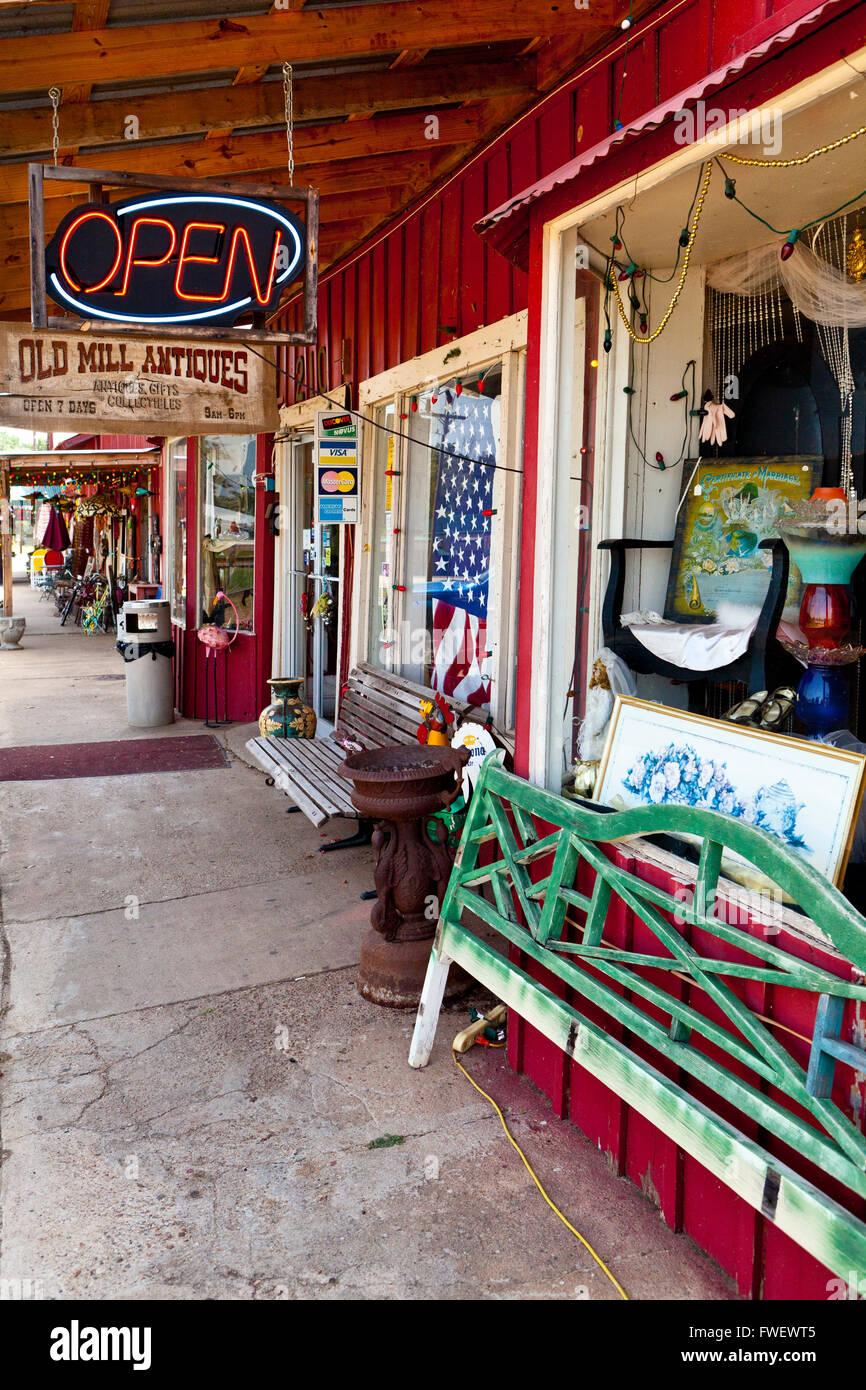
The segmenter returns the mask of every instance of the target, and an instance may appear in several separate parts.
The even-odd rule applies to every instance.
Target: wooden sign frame
[[[31,294],[31,321],[34,329],[61,329],[92,333],[118,332],[117,325],[109,321],[48,315],[45,269],[45,222],[44,183],[46,179],[89,185],[89,202],[107,203],[106,189],[134,191],[159,190],[268,199],[298,204],[305,206],[306,242],[303,282],[304,328],[295,332],[272,331],[265,326],[264,315],[253,314],[253,327],[159,326],[159,336],[177,338],[226,339],[273,344],[315,345],[317,338],[319,195],[313,188],[302,189],[286,184],[181,179],[155,175],[145,178],[127,172],[29,163],[29,191]],[[153,336],[154,324],[123,324],[124,336]]]

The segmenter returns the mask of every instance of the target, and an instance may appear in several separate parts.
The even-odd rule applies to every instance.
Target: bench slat
[[[290,755],[293,768],[298,768],[314,785],[319,781],[333,803],[341,807],[342,815],[353,816],[357,814],[350,800],[350,784],[339,777],[337,770],[344,759],[334,744],[328,744],[321,748],[324,740],[297,740]]]
[[[355,816],[354,809],[348,811],[336,803],[332,777],[326,784],[323,775],[316,773],[311,774],[308,765],[295,755],[293,745],[303,741],[276,739],[269,740],[253,739],[246,746],[274,779],[275,784],[288,793],[316,825],[333,816]],[[260,747],[268,743],[276,746],[270,749]]]
[[[393,728],[398,728],[407,722],[394,712],[368,700],[355,697],[345,703],[341,712],[341,722],[350,728],[358,721],[378,730],[385,739],[389,736]]]
[[[378,736],[380,744],[408,742],[411,733],[413,740],[418,721],[410,730],[409,721],[383,711],[371,703],[357,701],[343,711],[343,721],[348,728],[366,728]]]
[[[413,708],[396,704],[381,692],[370,689],[364,689],[363,694],[353,692],[352,699],[346,704],[354,711],[366,708],[371,715],[375,715],[387,723],[396,722],[406,730],[417,727],[421,720],[420,702]]]
[[[268,741],[261,739],[251,739],[246,744],[247,750],[273,780],[275,785],[292,799],[316,827],[321,826],[330,816],[300,788],[289,775],[282,760],[274,758],[270,750],[265,746]]]

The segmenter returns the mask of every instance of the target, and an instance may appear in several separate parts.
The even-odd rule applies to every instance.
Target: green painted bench
[[[556,796],[504,771],[496,751],[485,760],[467,817],[441,912],[410,1050],[410,1065],[421,1068],[429,1062],[449,966],[455,962],[833,1272],[849,1280],[852,1271],[866,1272],[866,1224],[656,1067],[619,1037],[639,1039],[748,1119],[747,1127],[775,1136],[858,1197],[866,1199],[866,1138],[832,1096],[835,1069],[840,1062],[866,1073],[866,1052],[840,1037],[846,1000],[866,1000],[866,989],[796,956],[770,940],[773,930],[755,936],[715,914],[723,851],[729,849],[758,864],[854,966],[866,971],[866,921],[835,888],[769,834],[720,813],[678,806],[646,807],[616,813]],[[604,848],[629,837],[659,835],[696,837],[700,845],[693,901],[656,886],[612,861]],[[815,995],[815,1025],[808,1065],[803,1067],[740,996],[753,980]],[[610,940],[617,898],[650,930],[659,948],[635,953]],[[508,957],[516,949],[552,974],[609,1027],[591,1020]],[[659,970],[687,981],[689,998],[700,990],[716,1009],[708,1016],[657,984]],[[721,959],[690,942],[694,935],[728,952],[735,946],[737,960]],[[495,944],[481,938],[464,919],[473,915],[491,929]],[[767,1092],[770,1087],[796,1104],[791,1110]]]

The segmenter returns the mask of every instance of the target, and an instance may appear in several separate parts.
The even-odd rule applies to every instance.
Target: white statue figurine
[[[631,673],[621,658],[608,648],[601,648],[594,662],[587,699],[585,716],[581,724],[578,736],[578,749],[580,760],[584,762],[595,761],[601,757],[616,694],[635,695],[636,687]]]

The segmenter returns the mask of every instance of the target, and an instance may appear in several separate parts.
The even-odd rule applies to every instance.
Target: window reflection
[[[206,437],[201,438],[200,467],[200,624],[213,623],[228,629],[252,633],[254,624],[255,479],[256,437]],[[221,591],[231,602],[216,597]]]

